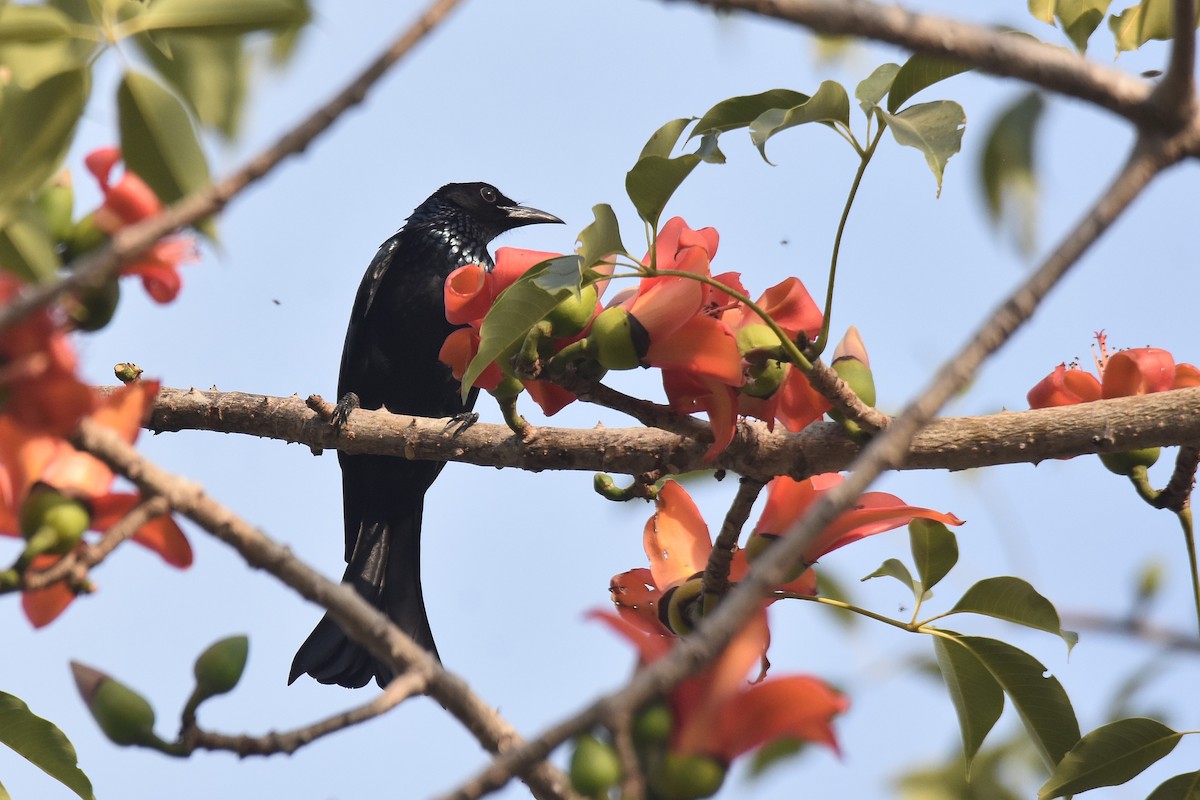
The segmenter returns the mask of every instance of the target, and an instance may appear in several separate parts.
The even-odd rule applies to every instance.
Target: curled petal
[[[723,705],[716,728],[720,736],[717,753],[729,761],[768,742],[784,737],[823,744],[838,752],[838,746],[832,727],[832,719],[847,710],[850,704],[845,697],[817,678],[801,675],[793,675],[770,680],[748,687],[732,702]]]
[[[1030,407],[1034,409],[1071,405],[1101,399],[1101,386],[1099,380],[1088,372],[1075,368],[1069,369],[1061,363],[1054,371],[1031,389],[1027,396]]]
[[[793,365],[789,365],[783,387],[775,394],[779,397],[776,409],[776,417],[789,431],[798,432],[821,417],[833,407],[829,400],[813,388],[804,374]]]
[[[711,541],[707,525],[689,494],[676,481],[666,481],[656,499],[656,512],[647,522],[644,529],[644,548],[650,563],[650,569],[656,586],[663,591],[686,580],[704,569],[711,549]]]
[[[675,636],[659,619],[659,604],[662,594],[654,583],[653,575],[648,568],[636,568],[613,576],[610,582],[610,595],[618,613],[625,621],[637,627],[645,633],[660,636]]]
[[[1200,369],[1189,363],[1176,364],[1174,380],[1172,387],[1174,389],[1200,387]]]
[[[127,443],[133,443],[147,419],[156,401],[160,385],[158,380],[147,380],[125,385],[107,395],[92,417],[95,422],[112,430]]]
[[[457,325],[472,323],[482,319],[491,305],[493,299],[489,272],[480,264],[467,264],[455,270],[447,277],[444,287],[444,303],[447,322]]]
[[[705,461],[711,461],[731,443],[736,432],[738,404],[738,395],[735,388],[709,377],[695,375],[686,371],[664,369],[662,373],[663,383],[671,408],[681,413],[706,412],[712,427],[714,442],[704,454]]]
[[[172,566],[182,569],[190,567],[193,562],[193,553],[188,540],[176,522],[167,514],[145,523],[133,536],[133,540],[156,553]]]
[[[22,606],[24,613],[35,628],[44,627],[61,615],[77,596],[64,582],[57,582],[44,588],[22,592]],[[60,556],[44,556],[36,557],[30,566],[34,570],[45,570],[58,561]]]
[[[767,487],[767,501],[762,514],[754,529],[754,533],[782,535],[803,515],[819,495],[842,482],[843,478],[837,473],[826,473],[813,476],[803,481],[798,481],[786,476],[780,476],[772,480]]]
[[[666,654],[670,649],[673,643],[673,637],[657,635],[648,632],[623,616],[604,611],[593,611],[586,614],[587,618],[599,621],[607,625],[614,631],[633,644],[639,651],[640,663],[645,664],[652,663]]]
[[[1101,395],[1105,399],[1141,395],[1171,390],[1175,375],[1175,364],[1170,352],[1157,348],[1138,348],[1119,352],[1109,358],[1104,370]]]
[[[135,275],[141,278],[143,286],[152,299],[161,304],[169,303],[175,299],[183,283],[178,271],[180,265],[197,261],[195,237],[181,236],[157,243],[130,264],[121,269],[121,275]]]
[[[764,292],[757,302],[779,325],[793,337],[798,333],[802,332],[812,340],[819,334],[823,320],[823,314],[801,281],[794,277],[790,277]],[[758,319],[756,314],[753,321]]]
[[[744,381],[742,362],[734,335],[722,321],[706,315],[692,316],[669,335],[651,338],[651,343],[643,358],[644,362],[662,369],[682,371],[699,378],[710,378],[730,386],[741,386]]]
[[[500,293],[531,268],[541,262],[558,257],[563,254],[558,253],[507,247],[503,247],[496,250],[495,268],[492,272],[493,283],[492,288],[493,297],[498,297]]]
[[[565,389],[551,382],[538,380],[522,381],[522,382],[530,397],[539,405],[546,416],[552,416],[563,408],[577,400],[577,396]]]
[[[861,496],[855,508],[842,514],[829,526],[821,534],[805,552],[804,559],[807,563],[813,563],[828,553],[866,537],[907,525],[916,518],[932,520],[955,526],[962,525],[963,521],[952,514],[940,512],[925,508],[906,505],[903,500],[891,494],[869,491]]]
[[[84,161],[86,167],[96,179],[103,191],[108,189],[110,174],[114,166],[121,160],[122,156],[120,148],[115,146],[109,146],[95,149],[86,155]]]
[[[658,269],[680,269],[677,265],[677,256],[682,249],[693,247],[702,250],[709,261],[715,256],[719,241],[719,235],[714,228],[708,227],[698,231],[690,229],[681,217],[673,217],[662,226],[655,243],[656,265]],[[649,264],[649,254],[643,262]]]

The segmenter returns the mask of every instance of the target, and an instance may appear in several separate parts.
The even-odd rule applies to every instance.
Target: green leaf
[[[967,770],[1003,710],[1004,694],[1000,684],[978,658],[957,639],[934,635],[933,642],[936,658],[959,721]]]
[[[1108,21],[1109,27],[1114,37],[1118,53],[1137,49],[1150,40],[1170,40],[1173,36],[1174,27],[1173,20],[1172,0],[1143,0],[1119,14],[1111,16]],[[1200,1],[1196,7],[1200,10]]]
[[[882,99],[890,90],[900,66],[893,63],[885,63],[876,68],[869,76],[858,84],[855,91],[855,95],[863,112],[869,117]]]
[[[1118,785],[1125,783],[1171,752],[1184,735],[1155,720],[1146,718],[1128,718],[1109,723],[1087,734],[1062,758],[1048,781],[1039,789],[1038,798],[1044,800],[1087,791],[1098,787]]]
[[[464,373],[461,392],[464,399],[479,376],[488,365],[521,344],[531,328],[564,299],[580,291],[582,277],[581,258],[576,255],[566,255],[544,261],[532,267],[505,290],[495,301],[480,326],[480,348]]]
[[[71,18],[57,9],[45,6],[20,5],[10,3],[0,7],[0,42],[39,42],[70,37],[72,33],[73,25]]]
[[[179,93],[203,125],[216,130],[229,139],[236,135],[246,97],[247,81],[247,64],[241,38],[159,34],[152,39],[147,35],[139,35],[136,39],[142,51],[155,68]]]
[[[1037,19],[1048,24],[1053,24],[1055,4],[1055,0],[1028,0],[1028,6],[1030,14]]]
[[[131,71],[125,74],[118,91],[118,101],[122,148],[126,166],[144,180],[166,205],[209,184],[209,169],[193,125],[181,101],[149,76]],[[201,230],[212,237],[211,222]]]
[[[76,751],[66,736],[55,725],[33,714],[24,702],[11,694],[0,692],[0,741],[57,780],[84,800],[94,800],[93,789],[86,775],[78,768]]]
[[[956,102],[943,100],[911,106],[894,115],[881,112],[898,144],[920,149],[937,181],[937,193],[940,197],[944,170],[949,158],[959,152],[966,119],[962,107]]]
[[[670,157],[683,131],[691,122],[692,118],[679,118],[666,123],[653,133],[644,146],[639,156],[639,160],[652,156],[657,156],[665,159]]]
[[[766,743],[754,751],[749,768],[749,774],[751,778],[759,778],[765,772],[774,767],[785,763],[806,752],[809,742],[799,739],[785,736]]]
[[[982,580],[971,586],[949,613],[976,613],[1042,630],[1060,636],[1071,649],[1079,638],[1074,632],[1062,630],[1058,613],[1052,603],[1039,593],[1027,582],[1019,578],[1002,576]]]
[[[55,173],[64,158],[87,100],[90,86],[90,73],[84,67],[57,73],[27,90],[11,85],[4,87],[2,96],[3,112],[0,116],[0,146],[5,156],[0,161],[0,225],[4,224],[15,204],[26,199]]]
[[[55,243],[30,203],[26,204],[13,214],[13,218],[0,231],[0,268],[31,282],[44,282],[53,278],[62,265],[55,248]]]
[[[627,254],[626,250],[621,239],[618,220],[611,206],[607,204],[597,204],[592,207],[594,218],[593,222],[583,229],[578,236],[579,246],[577,252],[582,261],[581,268],[585,270],[615,254]]]
[[[1003,111],[987,135],[980,164],[981,176],[980,183],[985,195],[990,219],[994,225],[1004,224],[1006,217],[1012,217],[1010,224],[1020,251],[1028,255],[1034,250],[1036,242],[1037,206],[1037,183],[1034,159],[1034,138],[1044,105],[1041,93],[1032,90]]]
[[[763,113],[772,109],[789,109],[807,102],[811,97],[806,94],[786,89],[775,89],[757,94],[729,98],[713,106],[702,116],[688,139],[709,132],[719,133],[748,126]]]
[[[962,62],[918,54],[911,57],[903,64],[895,75],[888,96],[887,111],[893,114],[908,100],[922,90],[943,80],[973,69],[970,65]]]
[[[259,30],[285,28],[306,22],[310,15],[307,3],[302,0],[157,0],[128,24],[127,32],[162,31],[190,31],[208,36],[238,34]]]
[[[1146,800],[1200,800],[1200,771],[1197,771],[1174,776],[1158,786]]]
[[[659,219],[669,199],[702,159],[699,154],[688,154],[672,159],[654,155],[642,157],[626,175],[626,191],[642,219],[657,232]]]
[[[0,783],[0,800],[11,800],[11,796],[4,787],[2,783]]]
[[[959,554],[956,537],[943,523],[931,520],[915,519],[909,524],[910,543],[916,567],[921,580],[923,591],[929,591],[952,569],[957,562]]]
[[[1056,0],[1055,13],[1063,30],[1080,53],[1086,52],[1087,42],[1106,14],[1111,0]]]
[[[921,590],[908,569],[902,562],[893,558],[886,560],[873,572],[863,577],[861,581],[882,577],[891,577],[902,583],[914,594],[914,598],[919,598]]]
[[[1004,690],[1016,709],[1030,737],[1050,771],[1080,739],[1078,723],[1068,696],[1057,679],[1046,675],[1046,667],[1027,653],[1004,642],[988,638],[960,636],[956,641],[970,651],[987,669]]]
[[[835,122],[849,127],[849,99],[844,87],[834,81],[824,81],[810,99],[790,108],[778,108],[765,111],[750,124],[750,134],[752,142],[758,149],[764,161],[770,162],[765,153],[765,143],[779,131],[807,123],[817,122],[832,126]]]

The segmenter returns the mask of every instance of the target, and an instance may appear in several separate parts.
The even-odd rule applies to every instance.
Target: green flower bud
[[[1114,474],[1128,476],[1137,468],[1148,468],[1156,463],[1160,455],[1160,447],[1151,447],[1116,453],[1105,453],[1099,454],[1100,459],[1105,467]]]
[[[857,396],[868,406],[874,406],[876,402],[876,391],[872,373],[868,365],[854,356],[847,356],[834,360],[832,367],[842,380],[847,383]]]
[[[651,783],[656,793],[666,800],[697,800],[713,796],[722,786],[728,767],[712,757],[697,754],[685,755],[668,753],[657,773],[651,777]]]
[[[231,691],[238,683],[243,672],[248,655],[248,638],[243,635],[222,639],[209,646],[197,659],[194,665],[196,684],[194,695],[198,701]]]
[[[576,739],[575,748],[571,758],[569,772],[571,783],[577,792],[588,797],[605,797],[609,789],[621,779],[621,769],[619,757],[613,747],[590,734],[585,734]]]
[[[582,332],[593,319],[599,295],[594,284],[582,288],[578,294],[572,293],[547,314],[544,320],[550,323],[553,338],[569,338]]]
[[[64,242],[67,246],[67,254],[68,258],[89,252],[103,245],[109,238],[105,232],[95,225],[94,214],[89,214],[78,221],[64,238]]]
[[[138,380],[143,373],[143,369],[136,365],[130,362],[122,362],[114,365],[114,373],[117,379],[126,384]]]
[[[632,732],[633,741],[638,748],[649,749],[659,746],[665,745],[671,735],[674,724],[673,715],[668,705],[662,701],[658,701],[643,707],[638,713],[633,721]]]
[[[767,356],[773,355],[777,358],[780,354],[781,343],[777,334],[768,326],[762,323],[751,323],[742,327],[737,331],[736,340],[739,352],[744,357],[750,357],[757,354]]]
[[[786,373],[786,366],[784,362],[774,359],[768,359],[759,364],[751,364],[748,373],[748,380],[741,388],[742,392],[752,397],[761,398],[769,398],[782,386]]]
[[[591,330],[588,337],[589,349],[604,368],[618,370],[632,369],[640,365],[640,357],[648,347],[648,343],[644,328],[631,317],[626,309],[619,307],[611,307],[601,312],[592,322]],[[639,349],[639,338],[644,345]]]
[[[520,380],[510,375],[505,375],[496,388],[489,391],[491,395],[501,401],[513,400],[524,391],[524,387]]]
[[[155,743],[157,739],[153,732],[155,713],[148,701],[135,691],[99,671],[76,662],[71,662],[71,667],[77,687],[89,710],[107,737],[116,744],[124,746]]]
[[[36,198],[36,204],[48,231],[56,242],[65,241],[72,233],[73,188],[69,171],[64,170],[49,183]]]
[[[701,577],[696,577],[666,591],[659,605],[659,613],[660,621],[676,634],[682,636],[691,632],[705,611],[702,600],[703,587]]]
[[[780,538],[777,534],[763,533],[753,533],[747,541],[746,548],[747,559],[752,563],[763,555]],[[790,582],[799,578],[810,566],[802,562],[797,565],[791,567],[785,577],[784,582]]]
[[[100,330],[110,322],[114,315],[120,299],[120,289],[118,277],[114,276],[107,279],[98,287],[84,289],[71,294],[66,305],[68,314],[77,329],[89,332]]]
[[[76,546],[91,523],[89,510],[82,502],[65,496],[53,488],[43,485],[33,489],[22,505],[20,513],[20,525],[22,534],[28,541],[37,535],[53,543],[39,548],[39,552],[66,553]]]

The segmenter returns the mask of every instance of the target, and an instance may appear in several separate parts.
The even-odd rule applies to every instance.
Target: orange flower
[[[1125,350],[1109,355],[1106,334],[1102,331],[1095,334],[1097,346],[1094,358],[1098,377],[1082,370],[1076,365],[1068,366],[1062,364],[1030,390],[1026,398],[1033,409],[1070,405],[1102,399],[1141,395],[1200,385],[1200,371],[1192,364],[1176,364],[1172,355],[1165,350],[1149,347]]]
[[[952,514],[909,505],[894,495],[878,492],[868,492],[860,496],[854,508],[840,515],[806,550],[802,561],[810,566],[827,553],[863,538],[900,527],[918,518],[938,521],[950,525],[960,525],[964,522]],[[798,481],[786,476],[777,477],[768,484],[768,499],[763,512],[754,529],[754,534],[773,536],[783,535],[803,517],[812,503],[843,480],[841,474],[829,473]]]
[[[0,340],[0,412],[30,431],[64,435],[73,429],[81,417],[94,408],[92,391],[75,376],[76,360],[74,352],[66,336],[57,326],[48,310],[38,309],[4,332]],[[15,298],[23,284],[7,273],[0,271],[0,306]]]
[[[824,744],[837,752],[837,742],[832,727],[833,718],[847,710],[849,701],[818,678],[802,675],[777,677],[750,684],[746,675],[756,663],[769,638],[765,610],[761,610],[734,638],[712,665],[681,682],[666,695],[674,721],[668,749],[674,754],[710,756],[726,766],[741,755],[771,741],[785,737]],[[669,651],[669,642],[626,622],[624,618],[596,611],[592,616],[604,622],[639,649],[641,664],[653,663]]]
[[[21,508],[35,485],[46,485],[66,496],[82,501],[90,512],[89,530],[103,533],[123,517],[141,499],[135,494],[111,492],[114,475],[108,467],[91,456],[76,450],[65,440],[55,436],[28,431],[11,419],[0,416],[0,535],[21,536],[20,516]],[[126,441],[132,443],[148,410],[157,394],[158,382],[144,382],[123,387],[102,399],[92,417],[95,422],[113,430]],[[181,569],[191,565],[191,548],[184,534],[170,517],[163,516],[149,522],[134,534],[133,540],[157,553],[168,563]],[[23,605],[28,618],[37,628],[47,624],[59,615],[74,598],[74,592],[62,583],[47,588],[24,593]],[[44,569],[58,560],[59,556],[43,555],[32,561],[31,569]]]
[[[162,212],[164,206],[150,187],[137,175],[127,170],[117,182],[111,182],[111,173],[117,162],[121,160],[121,150],[116,147],[104,147],[93,151],[85,157],[85,165],[97,180],[104,195],[104,202],[94,213],[95,226],[111,236],[121,229]],[[179,265],[197,260],[195,239],[190,236],[180,236],[170,239],[162,239],[120,270],[122,275],[136,275],[140,277],[147,292],[157,303],[168,303],[176,297],[181,287],[181,280],[178,271]]]
[[[656,510],[644,527],[643,544],[651,569],[636,569],[614,576],[610,583],[610,592],[618,613],[625,619],[645,632],[660,635],[674,635],[668,624],[668,607],[671,593],[690,580],[700,579],[713,547],[708,527],[693,500],[684,488],[674,481],[666,481],[656,499]],[[796,580],[776,587],[778,593],[816,595],[816,578],[810,571]],[[745,576],[749,567],[744,549],[734,552],[729,578],[735,582]]]

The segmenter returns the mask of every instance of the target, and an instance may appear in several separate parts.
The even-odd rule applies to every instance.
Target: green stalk
[[[1193,589],[1193,595],[1197,616],[1197,624],[1200,625],[1200,570],[1198,566],[1197,552],[1192,514],[1190,504],[1176,513],[1183,529],[1188,557]]]

